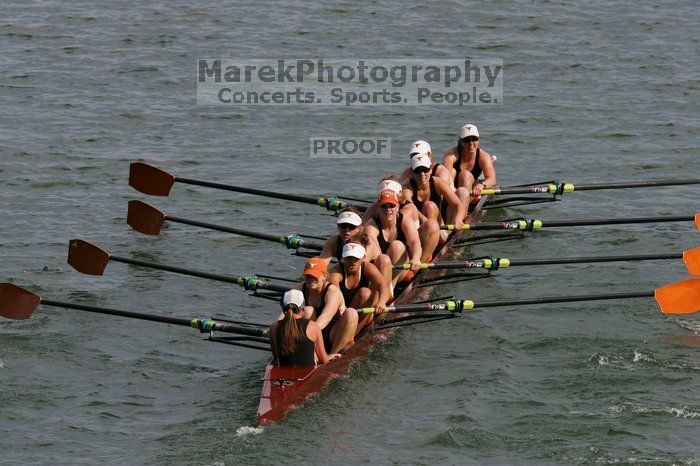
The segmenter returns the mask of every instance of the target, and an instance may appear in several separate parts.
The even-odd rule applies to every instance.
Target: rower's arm
[[[454,219],[443,219],[448,222],[457,225],[457,229],[461,229],[461,223],[466,214],[466,204],[462,202],[457,195],[444,180],[436,179],[434,182],[436,188],[439,194],[447,201],[449,205],[457,207],[456,211],[456,215]]]
[[[409,260],[420,262],[422,254],[422,248],[418,232],[412,220],[405,217],[404,216],[401,227],[406,238],[406,242],[411,255]]]
[[[413,198],[413,189],[410,187],[404,187],[402,192],[405,199],[412,204],[413,204],[412,200]],[[426,216],[419,210],[418,210],[416,206],[416,212],[418,213],[418,217],[421,224],[427,220],[428,220]]]
[[[374,305],[379,304],[386,305],[389,295],[389,288],[383,276],[377,267],[372,263],[365,264],[364,272],[370,284],[370,288],[378,293],[378,302],[371,304]]]
[[[480,165],[482,169],[484,176],[484,180],[485,188],[490,188],[496,186],[496,174],[492,156],[487,152],[482,150],[482,155],[480,159]]]
[[[319,258],[324,259],[328,265],[334,255],[337,242],[338,235],[333,235],[324,242],[324,247],[319,256]]]
[[[339,288],[332,284],[328,284],[329,288],[327,292],[325,304],[319,316],[317,317],[316,322],[321,329],[325,329],[337,312],[341,306],[344,307],[344,300]]]
[[[442,164],[450,173],[451,174],[454,169],[454,163],[455,163],[457,159],[454,148],[453,148],[451,149],[450,149],[444,154]]]
[[[322,364],[326,364],[330,360],[329,356],[326,351],[321,330],[316,322],[310,321],[307,327],[307,334],[314,343],[315,352],[319,362]]]
[[[377,215],[377,202],[375,201],[369,206],[362,216],[362,221],[363,225],[369,222],[373,217]]]

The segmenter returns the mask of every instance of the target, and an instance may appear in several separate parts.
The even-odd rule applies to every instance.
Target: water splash
[[[0,369],[6,368],[5,367],[5,366],[2,360],[0,358]]]
[[[258,435],[262,433],[263,433],[264,429],[260,427],[242,426],[237,429],[236,434],[237,437],[242,437],[250,435]]]

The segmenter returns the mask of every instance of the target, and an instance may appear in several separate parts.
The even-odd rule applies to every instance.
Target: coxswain
[[[440,163],[436,163],[432,161],[432,149],[429,143],[419,139],[412,144],[409,150],[409,159],[412,160],[415,156],[420,154],[427,155],[431,161],[431,175],[441,179],[454,190],[453,176],[447,168]],[[405,169],[400,178],[400,182],[404,185],[412,179],[412,169],[410,166]]]
[[[338,353],[353,343],[358,320],[358,315],[355,309],[346,307],[343,296],[339,288],[328,280],[327,265],[325,260],[315,257],[307,260],[303,273],[303,282],[294,286],[295,289],[301,290],[305,298],[304,317],[315,321],[321,329],[326,350],[331,353]]]
[[[294,289],[286,292],[283,296],[281,301],[283,316],[269,328],[269,338],[274,364],[285,366],[314,366],[318,363],[325,364],[341,355],[336,353],[329,355],[325,349],[322,332],[317,323],[304,317],[304,300],[303,293],[299,290]]]
[[[480,136],[477,127],[472,124],[466,124],[461,128],[457,145],[446,152],[443,159],[443,165],[449,170],[457,188],[462,187],[466,189],[466,193],[460,192],[460,199],[467,204],[474,203],[478,200],[482,190],[496,185],[496,174],[492,157],[489,153],[479,147]]]
[[[376,307],[376,314],[384,312],[390,295],[388,286],[383,275],[375,265],[364,260],[366,255],[365,245],[369,244],[369,239],[366,234],[355,235],[343,248],[342,261],[332,266],[329,270],[329,280],[339,288],[347,305],[354,309],[366,307]],[[372,321],[372,314],[359,319],[356,334],[365,326]]]
[[[455,191],[442,179],[433,175],[430,158],[425,154],[417,154],[412,159],[412,174],[407,187],[404,191],[404,196],[409,199],[417,208],[420,213],[422,225],[429,220],[434,220],[440,225],[447,223],[454,224],[457,230],[461,229],[466,213],[466,205],[459,197],[459,192],[466,192],[466,188],[459,188]],[[423,240],[424,245],[427,240]]]
[[[363,220],[353,205],[340,213],[337,218],[336,223],[338,230],[338,234],[332,236],[325,241],[324,248],[321,252],[319,257],[325,260],[327,265],[332,258],[336,258],[339,263],[342,259],[342,251],[343,247],[350,238],[357,234],[361,233],[363,228]]]
[[[420,269],[421,261],[429,258],[433,251],[423,249],[418,231],[413,221],[399,212],[399,202],[397,194],[389,188],[379,192],[378,202],[380,207],[380,213],[374,217],[364,226],[371,244],[378,245],[381,252],[389,258],[390,264],[382,262],[377,265],[385,278],[388,274],[392,275],[392,285],[405,276],[405,270],[398,271],[386,270],[387,265],[391,270],[393,264],[407,262],[411,263],[411,270],[415,272]]]

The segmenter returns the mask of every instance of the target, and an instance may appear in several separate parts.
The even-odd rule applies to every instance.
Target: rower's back
[[[295,319],[295,321],[284,319],[277,324],[273,351],[279,365],[288,366],[315,366],[315,344],[307,335],[307,330],[310,320],[305,318]],[[298,332],[294,331],[288,331],[287,325],[294,325],[298,325]],[[292,337],[294,341],[289,341]]]

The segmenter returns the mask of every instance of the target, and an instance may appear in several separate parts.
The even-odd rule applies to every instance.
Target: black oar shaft
[[[150,262],[110,255],[110,260],[117,262],[166,271],[186,275],[234,284],[238,284],[238,278],[191,269],[154,263]]]
[[[669,216],[647,217],[616,219],[597,219],[577,220],[555,221],[542,221],[542,227],[562,227],[585,226],[605,225],[624,224],[652,223],[694,221],[694,216],[691,215],[687,216]]]
[[[637,182],[606,183],[590,184],[580,184],[582,185],[575,184],[575,191],[595,190],[614,189],[637,188],[644,187],[667,186],[689,185],[696,184],[700,184],[700,179],[681,179],[679,180],[653,180]]]
[[[529,299],[511,300],[479,301],[474,301],[474,308],[491,307],[516,306],[521,305],[556,303],[590,301],[623,299],[649,297],[654,297],[654,291],[648,291],[644,292],[620,293],[603,294],[581,295],[546,297],[533,298]]]
[[[318,205],[318,198],[297,195],[291,194],[274,192],[252,188],[242,187],[233,185],[210,182],[180,177],[176,177],[175,181],[179,183],[194,185],[248,194],[275,198],[303,203]]]
[[[519,259],[510,260],[509,266],[523,266],[546,265],[571,264],[584,263],[609,262],[636,261],[682,259],[683,253],[674,253],[672,254],[658,254],[636,255],[602,256],[583,256],[579,257],[559,258],[525,259],[517,260]]]
[[[184,224],[218,231],[240,235],[259,239],[269,241],[285,244],[284,239],[287,237],[282,237],[271,234],[262,233],[214,224],[206,222],[197,221],[174,216],[166,215],[164,220]],[[320,243],[304,240],[298,240],[298,246],[313,250],[322,251],[324,246]]]
[[[110,255],[109,259],[117,262],[175,273],[234,284],[242,286],[242,282],[247,277],[234,277],[186,268],[155,263],[139,260]],[[278,285],[267,282],[256,280],[254,289],[266,289],[284,292],[292,288],[288,286]]]

